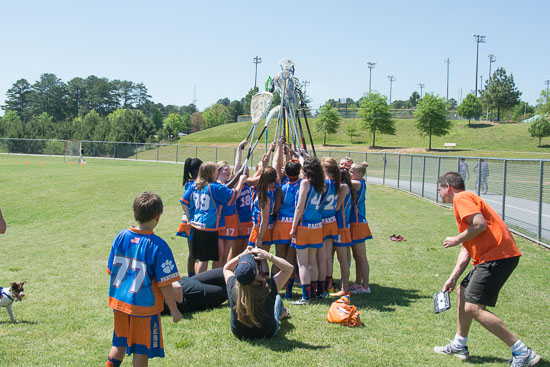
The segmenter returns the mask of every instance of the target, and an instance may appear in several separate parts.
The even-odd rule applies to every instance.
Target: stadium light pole
[[[479,43],[485,43],[486,41],[486,36],[481,35],[477,34],[473,34],[474,39],[475,37],[476,45],[476,67],[475,86],[474,93],[477,98],[477,93],[478,87],[477,89],[478,69],[478,63],[479,47]]]
[[[546,86],[547,95],[547,99],[549,98],[548,94],[549,92],[550,80],[545,80],[545,82],[544,82]]]
[[[309,84],[312,84],[308,81],[305,80],[302,82],[304,90],[303,94],[306,95],[306,89]]]
[[[387,77],[390,82],[390,86],[389,103],[390,107],[391,107],[392,95],[392,83],[397,79],[392,75],[388,76]]]
[[[423,96],[423,89],[425,86],[425,84],[421,83],[418,84],[418,85],[420,88],[420,98],[424,97]]]
[[[375,68],[376,62],[367,62],[367,66],[369,70],[369,96],[371,92],[371,79],[372,69]]]
[[[447,58],[443,60],[446,65],[447,63],[447,76],[446,93],[446,101],[450,100],[449,99],[449,65],[451,62],[450,58]]]
[[[479,76],[480,80],[480,90],[484,89],[483,88],[483,75],[481,75]]]
[[[490,84],[491,76],[492,76],[491,71],[491,69],[492,63],[496,62],[496,56],[492,54],[490,54],[488,55],[489,63],[489,74],[488,85]]]
[[[257,86],[257,70],[258,64],[262,62],[262,58],[257,56],[254,58],[253,59],[253,63],[255,63],[255,82],[254,87],[256,90]]]

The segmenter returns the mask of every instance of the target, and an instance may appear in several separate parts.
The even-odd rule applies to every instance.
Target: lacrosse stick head
[[[267,118],[266,119],[265,127],[266,125],[267,127],[275,115],[276,114],[280,111],[280,105],[278,105],[274,107],[269,111]]]
[[[252,124],[256,126],[263,117],[265,113],[271,104],[273,98],[273,94],[269,92],[261,92],[254,95],[251,100],[251,108]]]
[[[293,76],[294,72],[294,62],[290,59],[286,58],[282,58],[279,62],[283,75],[283,76],[286,80],[289,76]]]

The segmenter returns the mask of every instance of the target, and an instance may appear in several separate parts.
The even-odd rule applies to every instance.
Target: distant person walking
[[[469,178],[470,177],[468,164],[466,162],[464,158],[460,158],[459,165],[459,173],[465,183]]]
[[[489,167],[488,163],[484,159],[480,159],[479,164],[478,162],[474,168],[474,172],[478,173],[478,169],[479,171],[479,192],[485,194],[487,194],[488,190],[488,185]],[[478,180],[476,180],[476,192],[478,188]]]
[[[462,245],[456,264],[450,276],[441,290],[452,292],[455,288],[458,279],[468,265],[469,259],[473,259],[474,267],[462,281],[457,289],[458,307],[458,319],[456,336],[448,345],[433,347],[436,353],[452,355],[464,360],[469,358],[467,339],[471,325],[474,319],[509,346],[512,353],[511,367],[534,366],[540,360],[540,356],[530,349],[511,332],[500,318],[485,308],[488,306],[495,307],[500,289],[517,266],[521,254],[512,235],[504,222],[492,208],[474,193],[465,190],[463,179],[457,172],[448,172],[438,179],[438,191],[443,202],[453,204],[459,235],[447,237],[443,242],[445,248]]]
[[[6,231],[7,226],[5,221],[2,215],[1,208],[0,210],[0,234],[4,234]]]

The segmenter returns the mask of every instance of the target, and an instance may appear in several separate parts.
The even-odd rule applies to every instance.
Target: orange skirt
[[[368,239],[372,239],[372,235],[368,223],[351,223],[350,227],[351,233],[351,237],[353,244],[363,242]]]
[[[352,246],[351,232],[349,228],[345,228],[343,229],[338,229],[338,236],[336,240],[334,240],[333,246],[340,247],[347,247]]]
[[[322,220],[323,238],[323,240],[329,239],[333,239],[336,240],[338,236],[338,226],[335,217],[331,217]]]
[[[239,229],[238,216],[235,212],[233,215],[225,216],[225,228],[218,230],[218,238],[220,239],[233,240],[237,239],[239,234]]]
[[[318,228],[309,228],[305,226],[297,226],[296,233],[296,237],[292,241],[291,246],[297,249],[317,248],[321,248],[323,245],[323,231],[321,226]]]
[[[273,241],[272,242],[273,228],[274,224],[268,224],[268,226],[264,234],[262,241],[262,245],[272,245]],[[248,245],[251,246],[255,247],[259,232],[259,227],[253,227],[248,241]]]
[[[292,226],[292,222],[283,222],[278,220],[274,225],[273,232],[272,240],[273,244],[278,245],[290,245],[291,241],[290,233]]]

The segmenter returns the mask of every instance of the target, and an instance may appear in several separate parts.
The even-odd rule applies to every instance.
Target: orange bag
[[[332,323],[336,323],[351,327],[364,326],[360,319],[361,312],[357,310],[356,306],[350,304],[350,299],[347,295],[342,297],[338,300],[332,303],[327,314],[327,320]]]

